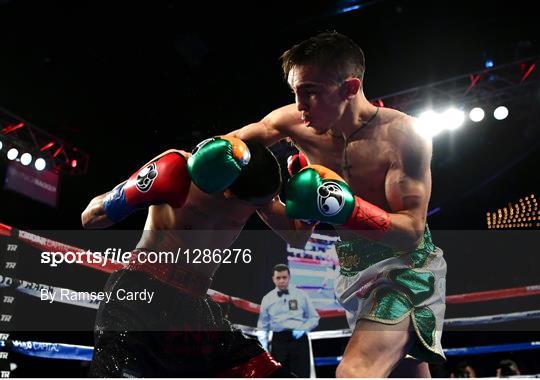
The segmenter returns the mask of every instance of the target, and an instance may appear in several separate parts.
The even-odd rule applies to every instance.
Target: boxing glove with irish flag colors
[[[380,208],[354,195],[344,179],[334,172],[327,168],[319,165],[309,165],[303,169],[289,180],[287,186],[286,214],[289,219],[313,220],[336,225],[341,225],[354,230],[367,230],[379,233],[369,235],[378,238],[390,227],[390,215]]]
[[[251,157],[249,149],[243,141],[237,138],[228,136],[219,136],[205,140],[197,145],[188,160],[188,171],[193,182],[203,191],[207,193],[215,193],[222,192],[233,184],[242,172],[243,168],[247,166]]]

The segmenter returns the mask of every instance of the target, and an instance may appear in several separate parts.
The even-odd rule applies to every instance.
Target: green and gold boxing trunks
[[[418,338],[410,350],[408,354],[418,360],[433,363],[440,363],[446,361],[441,344],[441,339],[445,309],[445,289],[446,265],[442,250],[433,244],[430,231],[426,225],[422,241],[414,251],[408,252],[398,251],[380,244],[360,238],[336,243],[336,249],[340,264],[340,273],[337,278],[335,286],[336,297],[346,311],[347,319],[352,332],[358,320],[365,319],[386,324],[396,324],[410,317]]]

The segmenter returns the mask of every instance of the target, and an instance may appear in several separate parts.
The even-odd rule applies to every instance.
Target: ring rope
[[[36,297],[41,299],[41,294],[42,290],[47,290],[48,293],[54,295],[52,301],[83,307],[95,309],[98,309],[99,305],[99,301],[95,300],[79,300],[75,301],[63,299],[60,295],[63,294],[70,294],[75,291],[70,289],[41,284],[0,275],[0,288],[11,288],[21,293]]]
[[[540,294],[540,285],[532,285],[528,286],[486,291],[463,294],[447,296],[446,301],[447,304],[457,304],[487,301],[518,297],[537,295]]]
[[[446,304],[456,304],[487,301],[518,297],[537,295],[540,294],[540,285],[532,285],[528,286],[462,294],[446,296]],[[39,249],[54,250],[58,252],[77,251],[82,251],[79,248],[62,243],[31,233],[22,230],[18,230],[8,225],[0,223],[0,236],[4,236],[15,237],[27,244]],[[217,303],[230,303],[242,310],[257,314],[260,310],[260,305],[256,303],[237,297],[230,296],[210,289],[208,293]],[[83,262],[79,264],[104,272],[110,273],[123,267],[121,263],[111,262],[104,266],[99,264]],[[330,317],[335,317],[344,315],[343,309],[324,309],[318,311],[321,317],[325,318]],[[498,318],[495,316],[486,316],[484,317],[472,317],[475,318]],[[463,323],[456,320],[454,323]]]
[[[53,343],[29,341],[9,340],[5,341],[3,339],[0,343],[0,348],[4,349],[27,356],[37,357],[51,359],[77,360],[84,361],[91,361],[92,359],[94,347],[89,346],[75,345],[60,343]]]
[[[91,361],[93,352],[93,347],[89,346],[75,345],[59,343],[37,342],[32,341],[0,340],[0,348],[6,349],[25,355],[53,359],[63,359],[72,360]],[[540,349],[540,341],[527,342],[507,344],[451,348],[444,349],[445,355],[450,357],[455,356],[476,355],[493,353],[523,351]],[[338,365],[343,356],[331,356],[327,357],[315,357],[315,365],[319,366]]]
[[[86,251],[86,250],[50,239],[22,230],[16,229],[5,224],[0,223],[0,236],[5,236],[15,238],[27,244],[28,245],[43,251],[58,252],[56,256],[62,256],[62,253],[71,252],[77,252]],[[109,260],[107,264],[104,266],[98,263],[93,263],[84,261],[79,264],[81,265],[107,273],[111,273],[119,269],[123,268],[123,264]]]

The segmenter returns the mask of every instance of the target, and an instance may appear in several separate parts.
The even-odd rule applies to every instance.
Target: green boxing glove
[[[390,215],[384,210],[354,195],[348,185],[339,175],[327,168],[319,165],[309,165],[290,179],[287,184],[286,216],[291,219],[312,220],[344,226],[354,230],[366,230],[370,239],[379,239],[390,227]]]
[[[224,136],[219,136],[205,140],[197,145],[188,160],[187,165],[188,172],[193,182],[198,188],[207,193],[217,193],[222,192],[232,185],[241,173],[243,168],[250,162],[250,151],[243,141],[234,137]]]
[[[336,174],[323,166],[315,165],[310,165],[299,172],[289,180],[287,187],[286,214],[288,218],[293,219],[314,220],[327,223],[340,225],[346,223],[354,208],[354,196],[346,183]]]

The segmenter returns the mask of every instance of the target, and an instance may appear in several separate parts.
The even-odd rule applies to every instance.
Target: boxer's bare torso
[[[314,129],[306,126],[295,104],[291,104],[274,111],[259,123],[244,128],[232,133],[242,139],[261,139],[267,143],[274,142],[287,137],[307,156],[310,164],[322,165],[336,172],[346,180],[354,194],[359,195],[365,200],[389,212],[398,213],[402,210],[413,210],[424,222],[431,188],[431,176],[429,164],[431,156],[431,144],[417,133],[414,126],[414,118],[396,110],[385,108],[380,108],[375,118],[367,124],[361,126],[345,140],[343,136],[330,130],[321,134]],[[266,133],[261,133],[262,128],[266,129]]]
[[[226,199],[223,194],[211,195],[206,194],[199,190],[195,185],[191,184],[189,194],[183,207],[175,209],[165,204],[150,207],[144,229],[145,230],[137,246],[140,249],[156,251],[173,251],[189,249],[226,249],[233,243],[243,228],[248,218],[256,211],[255,207],[244,201],[236,199]],[[188,268],[192,271],[210,277],[218,269],[219,263],[200,263],[186,262],[188,256],[184,256],[183,261],[177,264]]]

